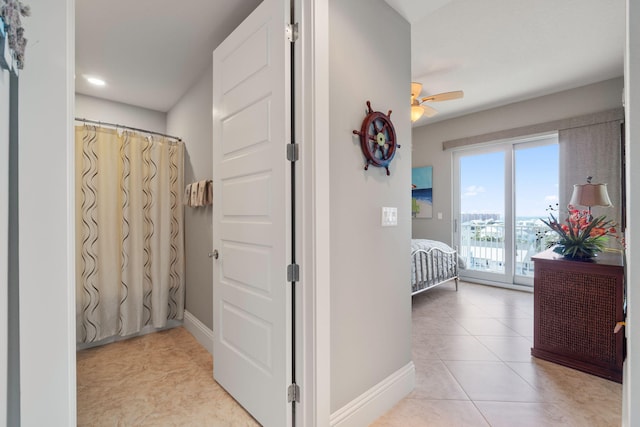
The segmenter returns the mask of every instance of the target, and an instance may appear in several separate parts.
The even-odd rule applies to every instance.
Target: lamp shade
[[[576,206],[576,205],[592,207],[593,206],[601,206],[608,207],[612,206],[607,190],[607,184],[594,184],[589,183],[585,184],[578,184],[574,185],[573,192],[570,202],[570,204]]]

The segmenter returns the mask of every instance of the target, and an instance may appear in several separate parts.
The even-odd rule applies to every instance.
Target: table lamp
[[[591,206],[596,206],[611,207],[612,205],[607,190],[607,184],[591,184],[592,177],[588,175],[586,184],[575,184],[570,202],[571,205],[588,206],[589,221],[592,219],[591,210]]]

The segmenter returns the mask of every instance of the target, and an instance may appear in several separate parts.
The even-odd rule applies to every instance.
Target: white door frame
[[[35,0],[31,2],[32,15],[23,21],[26,36],[29,40],[24,71],[20,71],[19,98],[19,227],[20,415],[21,426],[52,425],[67,426],[76,424],[75,267],[74,128],[75,0]]]
[[[300,37],[295,47],[296,73],[296,139],[300,144],[300,183],[297,187],[298,221],[297,245],[300,249],[301,281],[297,284],[299,291],[299,333],[297,340],[298,378],[302,389],[300,410],[296,414],[297,426],[330,426],[330,240],[329,143],[328,139],[329,115],[329,13],[328,0],[294,0],[295,21],[299,23]]]
[[[636,168],[630,167],[640,160],[640,151],[637,144],[640,139],[640,94],[640,54],[637,48],[640,44],[640,27],[630,24],[640,19],[640,5],[637,1],[626,0],[626,35],[624,81],[626,161],[628,166],[626,170],[626,199],[627,219],[635,218],[640,210],[640,205],[638,201],[640,197],[640,175]],[[640,287],[639,283],[640,269],[637,262],[631,261],[640,257],[640,246],[635,242],[640,242],[640,227],[631,221],[627,221],[626,239],[629,245],[626,252],[627,278],[627,302],[628,306],[625,332],[627,339],[627,359],[624,364],[623,379],[623,404],[622,425],[629,427],[637,425],[640,420],[640,408],[637,403],[640,396],[640,337],[637,332],[640,327]]]

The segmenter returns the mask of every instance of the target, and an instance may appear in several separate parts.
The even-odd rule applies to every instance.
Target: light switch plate
[[[397,226],[397,207],[382,207],[382,215],[381,224],[383,227],[392,226]]]

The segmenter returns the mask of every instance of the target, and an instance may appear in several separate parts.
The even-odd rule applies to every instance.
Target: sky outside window
[[[495,214],[495,219],[504,217],[504,151],[463,157],[460,161],[461,181],[461,214]]]
[[[538,217],[545,218],[549,215],[546,209],[550,204],[555,208],[558,202],[559,186],[559,165],[558,160],[559,144],[551,144],[523,149],[515,151],[516,218],[527,217]]]
[[[558,143],[515,150],[515,166],[516,218],[524,218],[535,217],[546,218],[549,213],[545,210],[551,203],[554,207],[558,200]],[[504,152],[496,152],[477,155],[461,157],[461,213],[466,214],[496,214],[498,218],[503,218],[505,200],[504,195],[505,170],[504,163]]]

